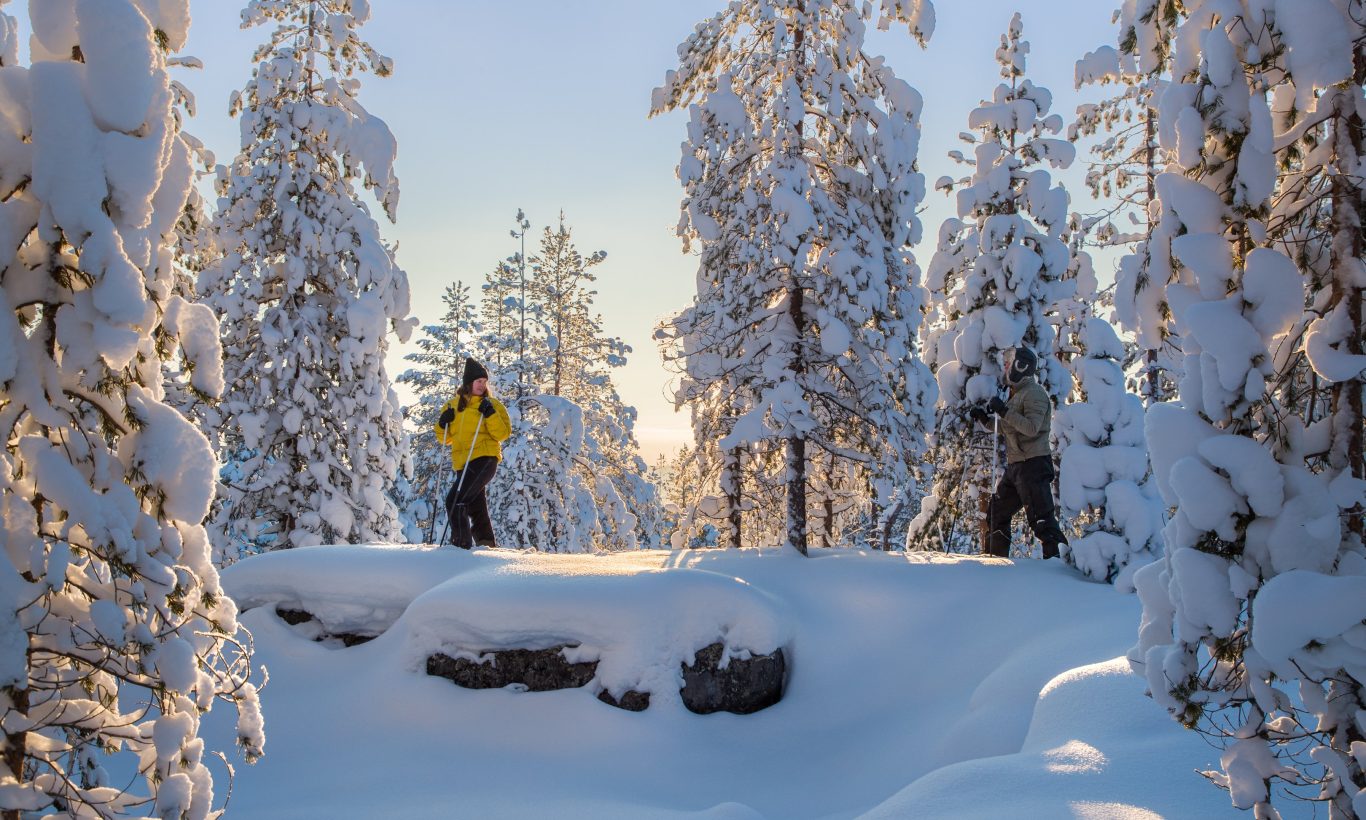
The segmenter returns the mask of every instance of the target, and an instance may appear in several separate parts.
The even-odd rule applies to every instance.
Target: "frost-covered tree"
[[[615,522],[616,509],[602,510],[598,504],[599,489],[583,466],[592,460],[591,440],[586,439],[582,408],[570,400],[548,394],[530,393],[508,403],[513,433],[504,444],[499,471],[489,489],[489,509],[500,541],[546,552],[592,552],[600,546],[610,546],[603,525],[605,517]],[[495,389],[516,392],[516,375],[501,377],[494,373]]]
[[[1183,723],[1219,737],[1225,745],[1221,769],[1208,775],[1230,792],[1234,805],[1271,818],[1285,799],[1323,801],[1333,817],[1366,817],[1363,763],[1366,667],[1362,638],[1366,614],[1366,557],[1359,524],[1365,491],[1359,454],[1362,376],[1360,292],[1362,181],[1356,172],[1362,147],[1362,5],[1321,0],[1274,4],[1209,0],[1184,5],[1188,15],[1171,36],[1175,83],[1162,96],[1160,137],[1175,156],[1176,171],[1159,175],[1156,185],[1174,280],[1165,288],[1185,357],[1178,402],[1150,407],[1146,426],[1155,477],[1173,515],[1165,529],[1166,557],[1134,575],[1145,613],[1131,661],[1146,678],[1153,697]],[[1314,379],[1333,385],[1314,397]]]
[[[417,350],[403,357],[414,366],[398,377],[398,382],[410,385],[416,401],[406,409],[406,423],[411,435],[412,478],[404,497],[404,519],[417,529],[428,544],[438,539],[445,520],[444,499],[451,472],[450,448],[437,440],[434,431],[438,415],[459,387],[466,357],[484,355],[472,347],[483,328],[476,320],[469,287],[458,281],[447,286],[442,295],[445,312],[438,323],[423,327],[423,336],[416,341]]]
[[[549,551],[587,551],[597,549],[629,549],[656,544],[659,507],[655,487],[644,477],[647,470],[634,435],[635,410],[623,403],[612,380],[612,371],[625,364],[630,348],[619,339],[607,336],[594,309],[593,268],[607,257],[601,250],[585,257],[573,242],[572,230],[561,218],[557,226],[543,228],[539,249],[522,268],[520,253],[496,267],[485,286],[483,329],[475,345],[489,360],[505,362],[494,374],[494,386],[508,403],[514,432],[504,447],[504,458],[488,496],[500,534],[511,543]],[[517,225],[524,231],[531,223],[519,212]]]
[[[360,72],[389,76],[392,64],[358,36],[356,29],[369,19],[369,4],[342,0],[250,0],[243,13],[243,26],[274,25],[268,40],[255,53],[257,67],[243,92],[233,95],[231,111],[241,119],[242,150],[220,177],[216,230],[225,256],[201,275],[201,291],[223,320],[227,386],[216,424],[225,434],[221,455],[235,469],[215,524],[232,543],[267,549],[324,543],[392,541],[400,535],[392,488],[406,448],[398,402],[384,368],[390,327],[405,341],[412,328],[407,280],[360,197],[359,186],[373,191],[389,219],[394,220],[400,191],[392,169],[397,144],[385,123],[367,112],[357,99]]]
[[[595,455],[580,466],[592,474],[585,477],[595,488],[599,508],[607,517],[601,522],[607,543],[622,547],[653,545],[657,536],[652,524],[658,518],[658,498],[654,486],[644,478],[647,469],[634,434],[636,410],[624,404],[612,380],[612,372],[625,365],[631,348],[618,338],[607,336],[600,316],[594,311],[593,269],[608,257],[604,250],[584,256],[577,248],[562,212],[556,229],[543,228],[539,251],[528,260],[530,268],[527,299],[543,322],[547,336],[543,341],[547,363],[536,387],[541,392],[575,402],[581,410],[588,446]],[[619,518],[613,511],[623,511],[628,515]]]
[[[1079,354],[1072,363],[1079,396],[1056,412],[1055,431],[1060,459],[1059,494],[1062,514],[1079,532],[1060,548],[1064,559],[1095,580],[1111,582],[1124,591],[1133,591],[1132,573],[1153,560],[1160,551],[1164,509],[1151,482],[1143,429],[1144,409],[1140,398],[1126,391],[1121,365],[1125,349],[1111,326],[1104,320],[1092,317],[1082,327],[1077,339]]]
[[[597,294],[590,286],[597,279],[592,269],[606,260],[606,251],[597,251],[586,257],[574,245],[571,228],[566,225],[562,211],[557,228],[553,230],[548,226],[543,229],[540,251],[529,258],[528,301],[539,305],[546,322],[548,370],[543,376],[545,391],[581,403],[598,391],[607,379],[607,368],[624,364],[620,340],[607,338],[603,332],[601,319],[592,313],[593,297]]]
[[[1075,77],[1078,89],[1085,84],[1118,85],[1119,91],[1098,103],[1080,105],[1069,135],[1072,140],[1104,134],[1091,148],[1093,159],[1085,181],[1102,209],[1086,218],[1086,227],[1099,247],[1126,247],[1110,297],[1120,326],[1134,335],[1137,355],[1130,368],[1135,388],[1145,402],[1164,401],[1174,396],[1180,341],[1173,336],[1165,290],[1171,271],[1161,268],[1161,254],[1155,264],[1151,250],[1156,214],[1156,176],[1166,167],[1167,157],[1159,141],[1157,99],[1169,81],[1170,39],[1163,34],[1179,22],[1183,6],[1174,0],[1145,0],[1126,3],[1116,15],[1120,33],[1115,46],[1103,45],[1077,62]]]
[[[223,387],[217,354],[213,313],[177,294],[177,228],[193,182],[192,148],[180,131],[166,64],[185,43],[189,22],[188,1],[77,0],[31,6],[30,66],[19,63],[17,21],[0,10],[0,226],[8,251],[0,268],[0,409],[4,442],[0,454],[0,700],[0,810],[7,816],[143,816],[202,818],[214,816],[214,791],[199,719],[219,698],[236,703],[240,741],[250,759],[262,752],[264,737],[250,666],[249,636],[238,637],[236,606],[222,593],[203,524],[214,490],[215,457],[203,435],[165,401],[163,359],[182,355],[194,388],[213,396]]]
[[[1073,144],[1054,136],[1064,127],[1061,116],[1050,113],[1052,94],[1024,76],[1029,44],[1022,40],[1021,15],[1015,14],[996,54],[1004,82],[968,116],[970,130],[961,136],[975,147],[971,160],[956,151],[950,156],[973,169],[962,179],[941,178],[935,188],[956,192],[957,216],[946,220],[940,228],[938,247],[927,272],[927,286],[934,295],[925,326],[925,358],[938,381],[939,394],[932,460],[937,469],[931,494],[923,502],[910,536],[912,544],[966,552],[985,538],[985,506],[991,490],[994,438],[975,429],[968,410],[1000,394],[1005,352],[1025,345],[1039,356],[1039,381],[1057,402],[1071,391],[1071,376],[1055,355],[1056,334],[1051,316],[1072,288],[1066,277],[1073,257],[1063,237],[1068,226],[1068,194],[1041,165],[1066,169],[1076,156]]]
[[[916,166],[921,96],[877,58],[864,53],[866,26],[875,16],[880,29],[900,24],[922,42],[933,29],[933,9],[928,0],[886,0],[877,4],[838,0],[746,0],[704,21],[679,48],[681,64],[653,94],[652,113],[688,108],[690,121],[678,173],[686,192],[678,232],[686,247],[701,251],[695,304],[664,332],[680,347],[689,398],[707,411],[694,430],[722,471],[732,505],[747,446],[781,442],[785,452],[785,541],[805,553],[809,539],[810,489],[822,476],[812,467],[816,458],[852,462],[863,477],[865,504],[881,511],[913,481],[933,400],[933,383],[918,356],[916,336],[924,297],[910,247],[920,236],[916,210],[925,186]],[[726,430],[719,442],[708,436]]]

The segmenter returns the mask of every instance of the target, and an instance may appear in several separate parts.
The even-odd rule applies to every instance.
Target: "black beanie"
[[[1037,357],[1032,351],[1025,347],[1018,347],[1015,351],[1013,362],[1007,377],[1010,384],[1016,384],[1033,375],[1037,369]]]
[[[464,368],[462,382],[462,386],[466,388],[470,387],[477,379],[488,378],[488,373],[484,367],[473,358],[467,357]]]

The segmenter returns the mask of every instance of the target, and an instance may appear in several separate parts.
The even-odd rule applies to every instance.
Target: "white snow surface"
[[[271,680],[261,693],[269,744],[259,764],[238,767],[229,812],[240,817],[643,818],[1236,817],[1227,797],[1195,773],[1217,765],[1219,751],[1180,727],[1149,699],[1121,656],[1132,642],[1140,609],[1136,598],[1087,581],[1060,563],[907,553],[822,550],[805,559],[790,550],[646,551],[584,555],[423,547],[323,546],[258,555],[225,569],[222,584],[237,600]],[[548,646],[580,642],[578,654],[601,658],[597,678],[581,689],[541,692],[464,689],[422,670],[425,653]],[[695,715],[681,708],[679,663],[718,638],[736,655],[783,647],[789,672],[782,702],[752,715]],[[313,642],[318,625],[289,627],[271,604],[316,612],[327,631],[384,632],[370,643]],[[648,710],[632,714],[597,701],[598,690],[626,685],[654,690]],[[211,747],[232,745],[234,726],[216,710],[204,717]]]

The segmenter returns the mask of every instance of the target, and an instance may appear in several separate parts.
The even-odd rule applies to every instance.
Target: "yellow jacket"
[[[438,440],[450,447],[453,468],[458,471],[465,466],[467,457],[471,459],[489,456],[501,459],[501,441],[507,439],[511,432],[510,418],[504,405],[494,397],[488,396],[495,409],[494,415],[484,419],[478,409],[482,397],[469,396],[464,411],[458,411],[459,395],[446,403],[438,417],[442,416],[447,408],[455,412],[455,418],[446,429],[437,424],[434,429]],[[471,442],[478,429],[478,439],[471,450]]]

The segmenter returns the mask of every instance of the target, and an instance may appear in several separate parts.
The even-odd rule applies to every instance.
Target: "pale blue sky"
[[[399,142],[397,170],[403,188],[397,225],[382,224],[385,237],[399,243],[398,259],[411,280],[414,312],[424,324],[440,317],[440,292],[457,277],[476,287],[499,260],[518,250],[508,231],[519,206],[533,223],[528,243],[563,210],[581,251],[607,250],[608,260],[597,268],[600,309],[609,333],[623,337],[636,351],[617,378],[621,394],[640,412],[637,433],[648,460],[689,438],[687,411],[675,414],[665,396],[669,379],[650,335],[658,319],[686,305],[692,296],[695,266],[673,233],[682,192],[674,175],[686,119],[680,112],[647,120],[651,91],[677,62],[676,48],[697,22],[723,8],[727,0],[522,0],[371,0],[373,18],[361,34],[396,63],[393,77],[365,77],[360,99],[370,112],[386,120]],[[993,53],[1013,11],[1021,9],[1030,46],[1029,75],[1055,93],[1054,110],[1070,118],[1078,99],[1071,86],[1075,59],[1113,37],[1108,4],[1095,0],[938,0],[938,28],[925,53],[902,31],[872,34],[868,48],[925,95],[920,165],[930,186],[941,175],[958,173],[945,153],[956,147],[969,110],[999,82]],[[267,34],[262,29],[239,31],[240,0],[191,0],[194,17],[187,53],[204,60],[203,71],[181,71],[178,78],[196,93],[199,111],[190,128],[225,162],[238,149],[238,125],[226,115],[228,95],[249,80],[251,53]],[[930,246],[917,254],[923,268],[948,205],[942,194],[929,193],[923,220]],[[1074,208],[1085,196],[1078,173],[1071,173]],[[404,367],[399,349],[389,362],[393,376]]]

